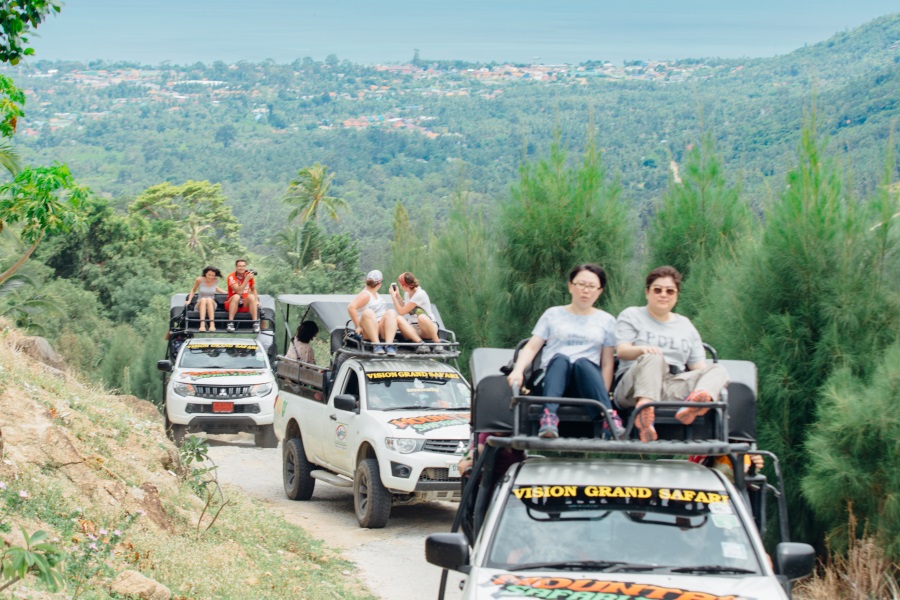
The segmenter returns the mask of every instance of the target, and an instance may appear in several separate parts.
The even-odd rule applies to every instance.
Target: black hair
[[[202,276],[205,276],[206,272],[213,271],[217,277],[221,278],[223,276],[222,275],[219,269],[211,265],[205,267],[202,271]]]
[[[319,331],[318,325],[313,321],[308,320],[300,323],[296,332],[296,339],[303,343],[309,343],[312,338],[316,336]]]
[[[605,289],[607,284],[607,276],[605,270],[597,264],[591,263],[583,263],[575,266],[570,272],[568,278],[568,282],[573,283],[574,279],[580,272],[585,271],[591,272],[597,276],[600,283],[600,287]]]
[[[671,266],[662,266],[654,269],[648,274],[645,281],[646,285],[646,289],[649,289],[654,282],[658,279],[669,277],[673,279],[676,289],[680,291],[680,284],[682,280],[682,275],[677,269]]]

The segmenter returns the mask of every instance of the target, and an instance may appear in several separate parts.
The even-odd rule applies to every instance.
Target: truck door
[[[362,374],[353,368],[347,368],[342,376],[337,382],[326,411],[327,415],[326,428],[330,428],[323,436],[323,451],[327,458],[328,464],[336,471],[351,475],[355,469],[354,461],[359,415],[353,412],[339,410],[334,407],[334,397],[339,394],[348,394],[356,397],[358,407],[361,392]]]

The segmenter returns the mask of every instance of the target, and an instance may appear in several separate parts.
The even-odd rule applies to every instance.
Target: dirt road
[[[267,503],[275,513],[292,523],[300,526],[327,545],[340,551],[344,557],[356,563],[361,578],[373,594],[385,599],[407,599],[424,600],[437,598],[441,570],[424,560],[424,538],[432,532],[449,531],[456,509],[456,504],[439,502],[407,507],[394,507],[387,527],[380,529],[363,529],[359,527],[354,512],[351,490],[317,482],[312,501],[296,502],[287,499],[284,494],[281,475],[281,449],[262,449],[254,447],[251,435],[213,436],[210,440],[210,456],[218,466],[217,472],[220,483],[238,486]],[[452,573],[446,599],[461,598],[457,584],[462,576]]]

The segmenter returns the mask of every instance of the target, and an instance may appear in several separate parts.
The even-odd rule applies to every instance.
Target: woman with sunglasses
[[[649,402],[684,400],[699,403],[696,407],[683,407],[676,412],[675,418],[686,426],[708,411],[701,405],[719,397],[721,391],[729,382],[727,371],[721,365],[705,363],[705,353],[700,335],[689,319],[673,312],[678,297],[682,275],[672,266],[662,266],[651,271],[645,279],[646,306],[627,308],[620,313],[616,322],[617,354],[619,361],[615,399],[616,406],[625,409],[637,408]],[[642,441],[652,441],[658,439],[654,424],[655,414],[652,406],[637,413],[635,420]]]
[[[541,368],[544,372],[542,395],[548,397],[567,397],[590,398],[598,401],[611,411],[611,405],[608,391],[612,382],[615,338],[615,319],[608,313],[594,307],[606,284],[606,273],[599,265],[583,264],[573,268],[568,277],[568,290],[571,296],[571,304],[547,308],[534,327],[531,338],[520,351],[513,369],[507,378],[511,386],[520,387],[524,379],[524,371],[543,347]],[[545,438],[558,438],[558,403],[547,403],[540,420],[539,436]],[[614,436],[618,437],[623,430],[617,414],[613,410]],[[599,410],[588,406],[588,411],[594,419],[599,416]]]

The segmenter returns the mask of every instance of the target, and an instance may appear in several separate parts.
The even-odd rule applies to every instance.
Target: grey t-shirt
[[[575,315],[562,306],[547,308],[533,329],[532,334],[545,340],[540,368],[546,368],[553,356],[560,354],[566,356],[573,362],[581,358],[587,358],[599,366],[602,347],[615,347],[615,319],[607,312],[598,310],[588,315]]]
[[[627,308],[620,313],[616,321],[616,344],[631,343],[637,346],[656,346],[661,348],[668,364],[677,367],[679,371],[685,370],[687,366],[705,361],[705,353],[699,333],[688,318],[672,312],[670,321],[661,322],[653,318],[645,306]],[[634,361],[620,360],[617,375],[624,372],[633,365]]]

